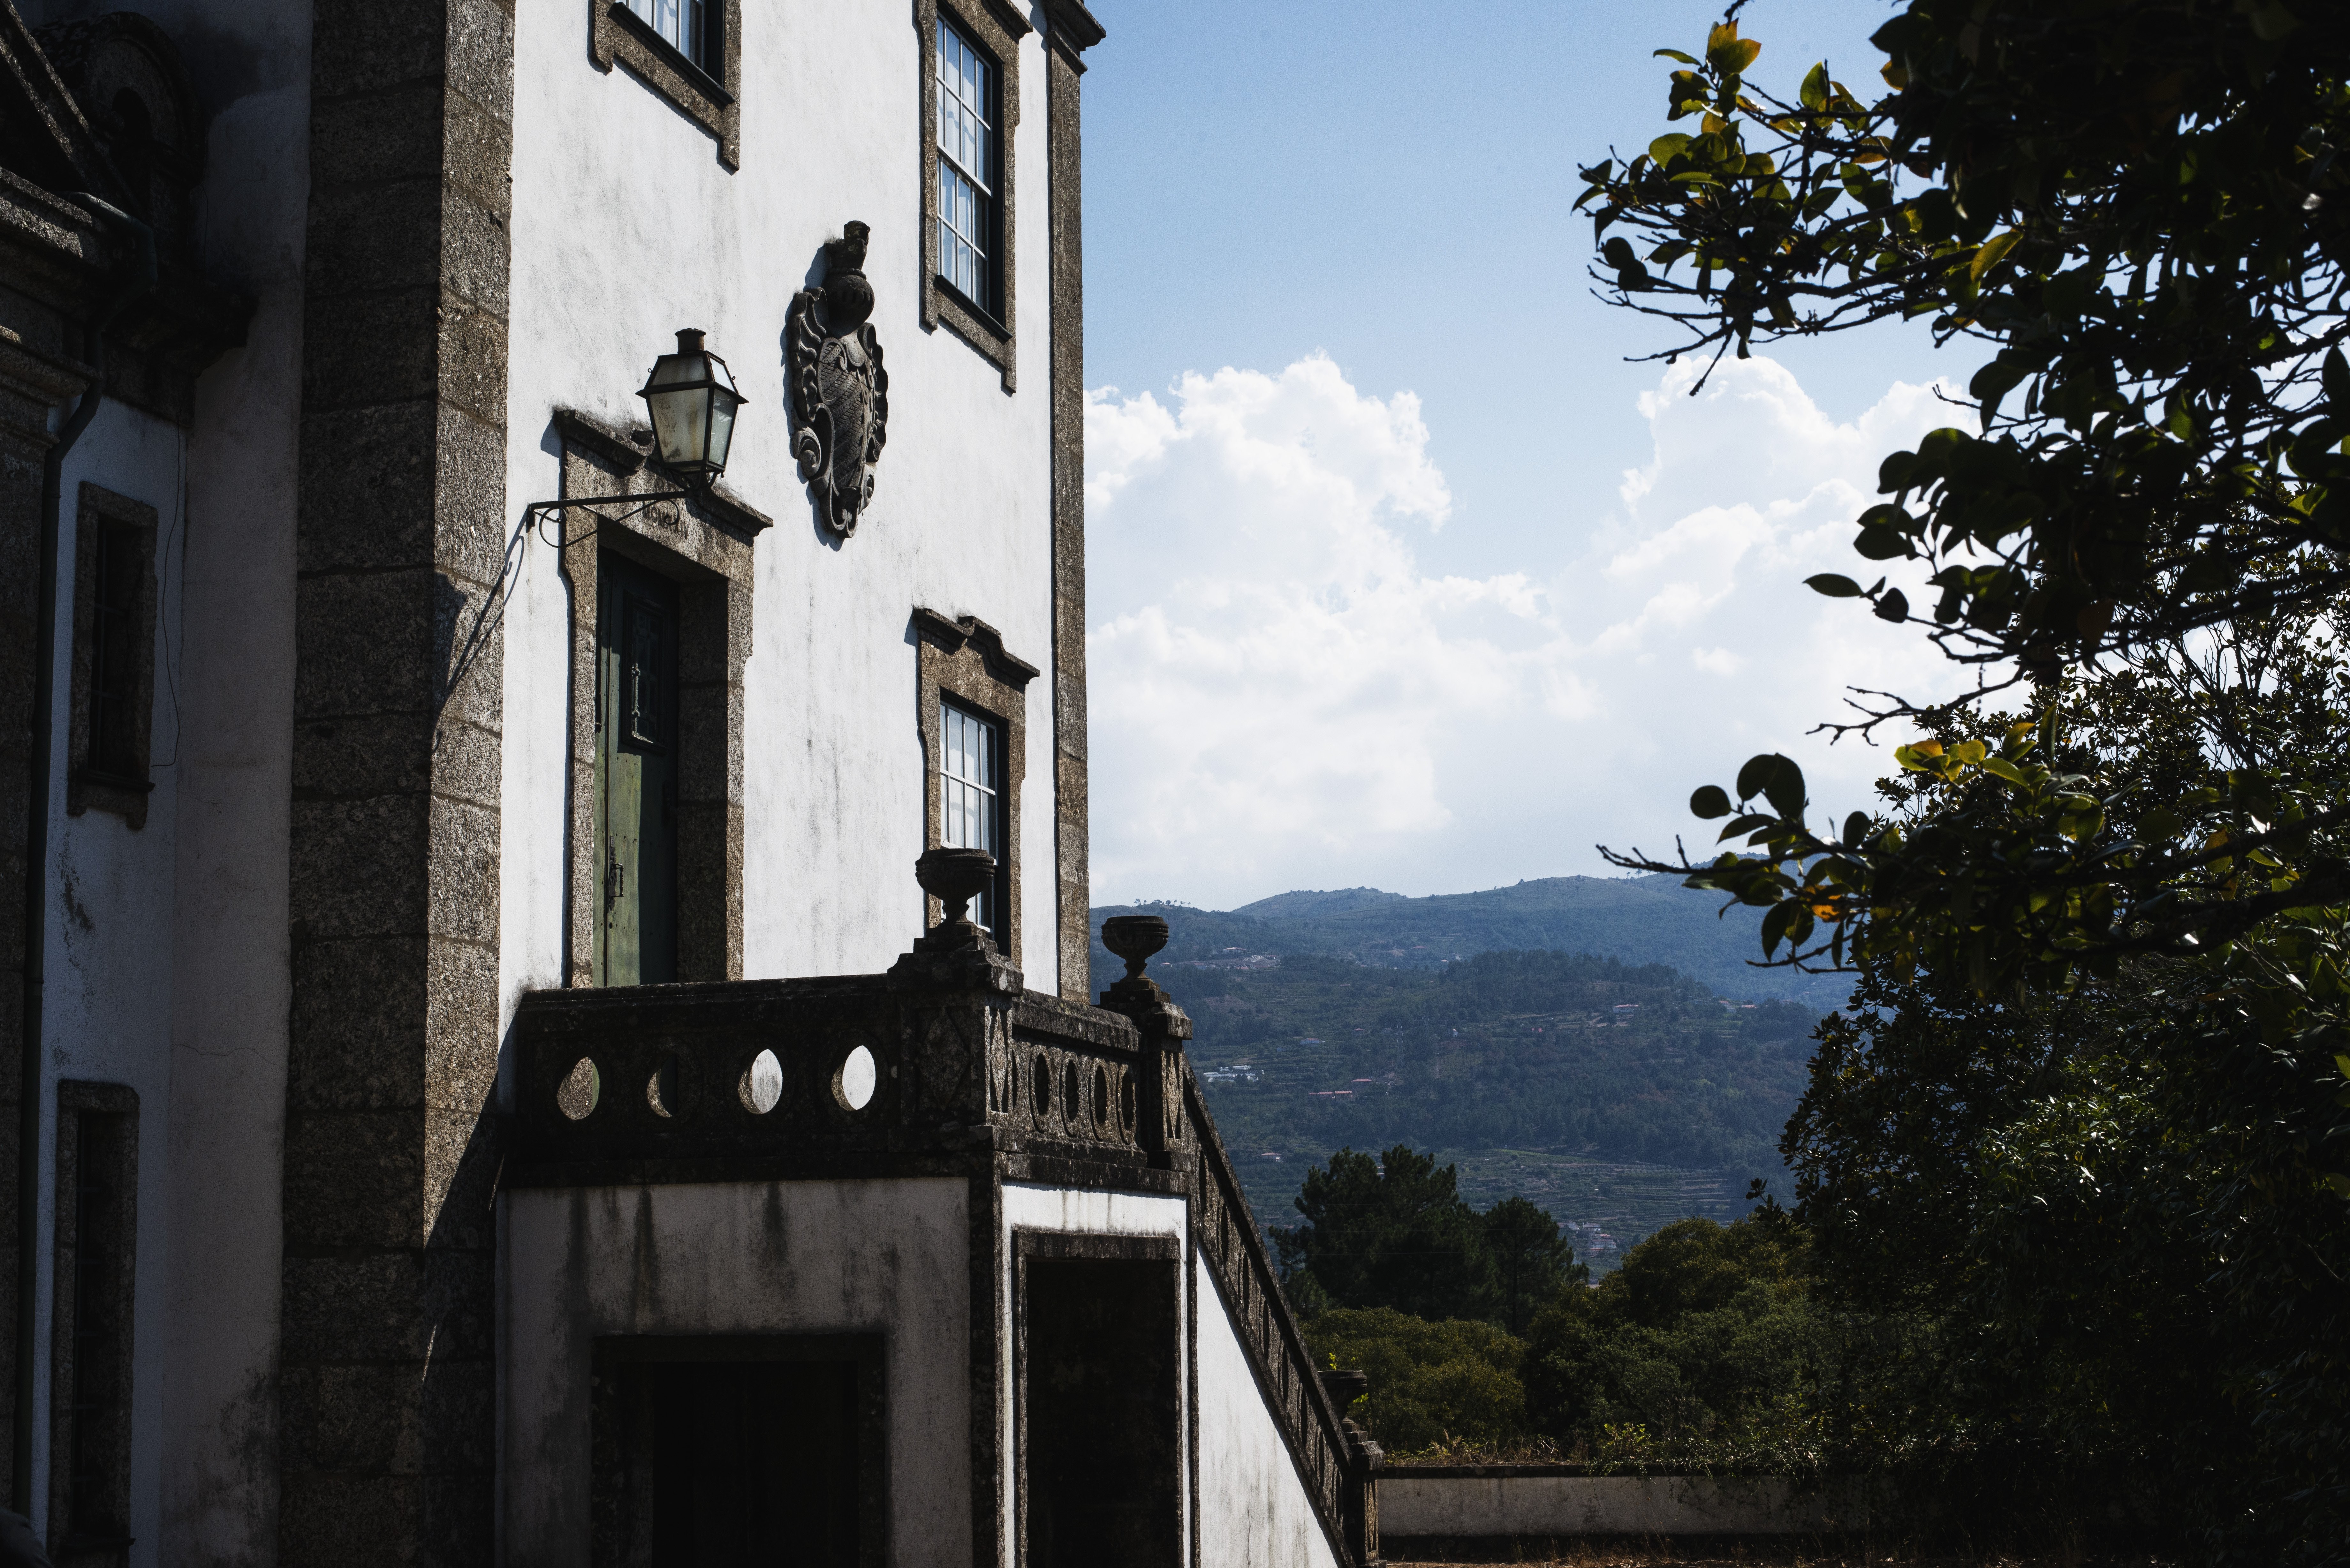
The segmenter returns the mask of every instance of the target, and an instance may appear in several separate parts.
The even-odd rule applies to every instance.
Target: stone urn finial
[[[1127,963],[1126,981],[1141,980],[1148,959],[1165,948],[1170,937],[1168,923],[1161,916],[1127,915],[1109,918],[1104,922],[1100,935],[1105,949]]]
[[[924,890],[946,905],[944,922],[947,926],[972,925],[968,918],[969,903],[987,888],[994,875],[995,859],[988,851],[972,848],[937,847],[925,851],[916,861],[917,880]]]
[[[988,930],[968,918],[970,902],[988,888],[996,874],[996,859],[986,851],[970,848],[938,847],[925,851],[916,861],[917,880],[925,892],[940,899],[945,909],[942,923],[920,936],[889,971],[891,976],[907,983],[928,986],[978,987],[1016,996],[1024,987],[1017,965],[999,950]]]

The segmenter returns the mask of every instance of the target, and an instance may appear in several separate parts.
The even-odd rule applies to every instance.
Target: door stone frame
[[[753,542],[770,521],[721,489],[702,497],[565,512],[556,519],[558,569],[570,600],[566,879],[565,983],[591,987],[597,897],[594,819],[598,554],[607,548],[678,584],[678,980],[686,981],[743,979],[744,828],[743,674],[752,644]],[[561,445],[563,496],[656,493],[676,486],[648,461],[636,438],[582,412],[558,408],[552,421]]]

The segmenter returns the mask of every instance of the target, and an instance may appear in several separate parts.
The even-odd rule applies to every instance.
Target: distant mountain
[[[1514,1191],[1530,1197],[1559,1220],[1609,1232],[1621,1245],[1684,1213],[1734,1218],[1750,1178],[1781,1176],[1775,1141],[1804,1084],[1813,1012],[1796,1002],[1731,1003],[1672,968],[1550,952],[1486,952],[1432,972],[1301,954],[1246,968],[1168,966],[1161,981],[1195,1022],[1190,1054],[1255,1213],[1272,1226],[1295,1222],[1293,1202],[1306,1169],[1343,1146],[1375,1151],[1400,1142],[1461,1164],[1462,1194],[1482,1207]]]
[[[1106,916],[1145,911],[1169,919],[1171,942],[1160,963],[1229,963],[1250,955],[1328,954],[1371,967],[1427,971],[1485,951],[1547,950],[1616,959],[1629,965],[1669,964],[1717,994],[1737,1000],[1787,999],[1824,1012],[1839,1005],[1849,992],[1849,979],[1752,967],[1759,955],[1760,910],[1725,903],[1722,895],[1691,891],[1669,876],[1614,878],[1575,877],[1535,879],[1486,891],[1413,898],[1367,888],[1284,893],[1228,911],[1200,910],[1180,903],[1118,906],[1093,909],[1094,929]],[[1122,968],[1096,944],[1097,974],[1114,977]]]
[[[1302,919],[1344,913],[1372,906],[1405,900],[1407,896],[1366,887],[1326,891],[1297,890],[1273,896],[1238,908],[1231,913],[1263,919]]]

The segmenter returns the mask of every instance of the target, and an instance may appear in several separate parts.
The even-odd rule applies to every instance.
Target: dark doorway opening
[[[1179,1390],[1180,1363],[1176,1263],[1169,1238],[1166,1256],[1117,1256],[1117,1250],[1151,1249],[1158,1239],[1030,1236],[1022,1237],[1022,1448],[1024,1562],[1027,1568],[1090,1568],[1111,1563],[1125,1568],[1180,1568],[1182,1460]]]
[[[666,984],[678,979],[678,818],[679,815],[678,591],[675,584],[608,552],[598,563],[598,583],[595,846],[598,896],[593,975],[598,985]]]
[[[866,1336],[694,1337],[602,1339],[595,1354],[593,1563],[601,1568],[868,1568],[883,1562],[885,1435],[879,1342]]]

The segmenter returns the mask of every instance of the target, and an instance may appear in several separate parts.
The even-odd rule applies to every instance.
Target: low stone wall
[[[1847,1481],[1804,1489],[1780,1478],[1731,1479],[1698,1475],[1652,1476],[1590,1475],[1578,1466],[1389,1466],[1378,1476],[1378,1511],[1386,1555],[1409,1555],[1399,1550],[1407,1542],[1627,1535],[1815,1534],[1861,1528],[1868,1522],[1864,1489]]]

